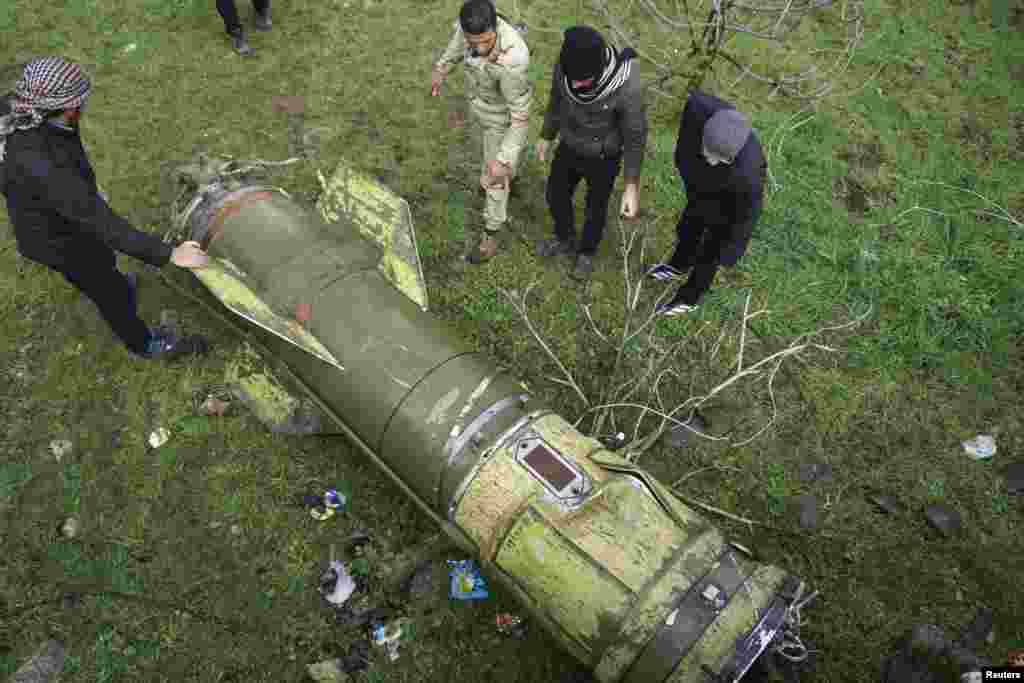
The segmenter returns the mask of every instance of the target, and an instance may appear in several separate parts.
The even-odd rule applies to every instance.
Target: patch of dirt
[[[837,183],[837,192],[842,196],[847,209],[850,212],[862,216],[869,210],[870,206],[867,192],[861,183],[851,175],[848,175]]]
[[[887,242],[896,239],[899,233],[899,228],[892,224],[885,224],[880,227],[879,232],[879,239]]]
[[[875,141],[862,144],[856,144],[839,152],[838,157],[858,167],[862,170],[871,173],[877,172],[886,158],[884,151],[881,145]]]
[[[1024,113],[1020,112],[1013,113],[1011,129],[1010,153],[1011,157],[1020,160],[1024,159]]]
[[[992,149],[992,137],[991,132],[987,126],[982,122],[978,120],[974,113],[969,112],[961,115],[961,124],[960,135],[961,139],[975,146],[982,155],[987,159],[990,157]]]

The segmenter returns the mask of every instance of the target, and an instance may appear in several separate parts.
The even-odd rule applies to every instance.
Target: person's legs
[[[509,196],[509,191],[503,186],[498,188],[486,188],[486,202],[484,210],[484,226],[486,233],[491,234],[501,231],[505,226],[507,219],[507,208]],[[483,153],[481,167],[481,177],[486,175],[489,161],[495,159],[500,149],[501,144],[507,130],[507,126],[486,126],[483,131]],[[516,169],[514,165],[512,169],[513,177]]]
[[[130,350],[138,354],[145,353],[150,334],[148,327],[137,315],[134,294],[126,276],[117,270],[112,251],[109,259],[83,259],[75,263],[66,265],[58,271],[73,285],[94,302],[102,316],[114,332],[126,345]]]
[[[684,211],[677,224],[677,242],[672,255],[667,263],[676,270],[682,272],[694,266],[697,261],[696,257],[705,231],[704,225],[696,220],[689,219]]]
[[[621,156],[614,159],[596,159],[588,161],[586,167],[587,188],[585,218],[585,223],[578,252],[591,257],[596,253],[606,227],[609,200],[621,165]]]
[[[253,0],[253,5],[255,12],[261,15],[265,15],[269,9],[270,5],[270,0]]]
[[[573,195],[582,175],[577,167],[577,156],[563,144],[559,144],[555,151],[546,188],[546,198],[553,221],[556,237],[563,242],[570,243],[575,242],[575,213],[572,201]]]
[[[226,32],[230,35],[236,35],[242,28],[236,5],[235,0],[216,0],[217,9],[224,22]]]
[[[720,258],[723,241],[728,238],[728,227],[718,227],[707,230],[694,256],[694,261],[689,277],[686,282],[677,292],[673,301],[681,301],[689,305],[697,305],[706,292],[710,289],[720,264]]]

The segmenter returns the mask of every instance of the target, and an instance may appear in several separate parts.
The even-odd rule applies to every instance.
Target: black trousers
[[[217,9],[224,22],[227,33],[232,34],[242,28],[236,5],[235,0],[216,0]],[[253,5],[256,12],[262,14],[266,11],[270,4],[270,0],[253,0]]]
[[[50,268],[60,273],[94,303],[102,316],[114,332],[130,350],[138,354],[145,353],[150,331],[146,324],[138,317],[135,296],[126,278],[116,267],[116,257],[114,251],[104,245],[85,250],[78,257],[59,266],[47,264]]]
[[[724,241],[728,239],[728,226],[718,226],[710,228],[696,221],[688,220],[684,212],[677,225],[677,244],[668,264],[681,272],[692,269],[686,282],[678,291],[674,299],[695,306],[710,288],[719,267],[719,256]]]
[[[745,224],[738,228],[732,225],[719,225],[709,226],[699,220],[689,218],[684,210],[676,227],[678,241],[668,264],[681,272],[693,268],[686,282],[677,292],[673,300],[695,306],[710,288],[720,265],[723,252],[728,248],[735,248],[730,242],[736,235],[749,234]],[[747,222],[751,228],[759,219],[761,208],[759,203]],[[745,240],[737,240],[742,243],[740,253],[745,249]],[[738,258],[733,254],[732,259]],[[735,261],[729,260],[730,265]]]
[[[582,178],[587,180],[585,223],[578,249],[579,253],[593,256],[597,252],[606,225],[609,199],[621,166],[621,156],[609,159],[601,158],[584,158],[563,144],[559,144],[555,152],[546,190],[546,198],[554,223],[556,236],[562,241],[575,242],[575,212],[572,202],[574,191]]]

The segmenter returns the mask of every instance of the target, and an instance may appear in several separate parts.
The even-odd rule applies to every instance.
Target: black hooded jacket
[[[701,152],[704,124],[720,109],[736,109],[731,104],[712,95],[695,90],[690,95],[682,116],[674,159],[687,193],[687,202],[682,221],[695,223],[709,228],[729,229],[731,235],[723,244],[720,262],[725,265],[734,265],[742,255],[750,238],[755,218],[762,205],[767,163],[757,135],[754,130],[732,164],[709,165]]]
[[[13,227],[19,252],[26,258],[58,268],[105,251],[103,245],[158,267],[169,263],[173,246],[163,242],[158,236],[137,230],[112,210],[98,193],[95,176],[77,131],[66,130],[46,121],[34,129],[16,131],[7,137],[5,160],[0,162],[0,192],[5,196],[10,222]],[[0,114],[6,113],[7,107],[5,102]]]

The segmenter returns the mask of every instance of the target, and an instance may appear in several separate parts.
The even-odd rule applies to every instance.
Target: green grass
[[[1020,32],[991,30],[991,5],[870,0],[864,45],[833,96],[808,113],[750,83],[724,95],[750,114],[769,158],[773,186],[747,254],[736,269],[722,271],[696,316],[658,321],[654,333],[667,342],[681,342],[666,402],[709,390],[733,372],[738,350],[737,327],[747,293],[760,315],[745,352],[747,366],[803,333],[871,311],[861,327],[824,335],[837,353],[812,352],[774,377],[778,414],[773,427],[747,447],[694,441],[683,452],[656,446],[639,463],[669,484],[699,467],[722,466],[686,480],[682,492],[730,512],[774,525],[759,529],[714,518],[727,535],[809,582],[823,597],[805,610],[804,635],[821,651],[815,680],[843,683],[878,680],[878,661],[902,630],[926,620],[956,629],[983,603],[996,609],[996,641],[982,650],[996,662],[1023,643],[1019,578],[1022,508],[998,474],[1024,447],[1020,400],[1024,327],[1024,228],[978,212],[991,209],[974,191],[1024,220],[1024,142],[1011,123],[1024,107],[1018,69],[1024,58]],[[174,367],[132,363],[91,307],[57,275],[19,259],[10,240],[0,243],[0,523],[8,550],[0,581],[0,677],[7,677],[57,628],[69,646],[64,680],[303,680],[306,664],[341,655],[360,634],[336,626],[318,603],[314,586],[331,548],[360,528],[372,535],[375,552],[352,568],[374,581],[373,605],[385,603],[383,573],[437,530],[367,460],[338,437],[295,438],[268,433],[250,417],[185,423],[196,388],[223,380],[223,364],[241,340],[143,272],[142,315],[155,323],[162,309],[178,310],[183,328],[213,336],[219,348],[201,363]],[[606,386],[610,355],[593,338],[581,307],[587,303],[604,333],[619,334],[623,312],[619,234],[611,219],[589,289],[570,283],[564,264],[547,267],[517,238],[486,267],[452,266],[481,224],[462,131],[448,130],[446,112],[462,105],[462,75],[451,76],[440,101],[427,97],[430,64],[451,35],[452,3],[289,3],[276,10],[274,32],[250,36],[260,56],[247,62],[233,56],[213,4],[202,0],[70,2],[58,7],[18,0],[0,5],[0,64],[57,51],[91,66],[95,90],[82,128],[86,148],[115,208],[140,225],[160,211],[160,164],[187,158],[197,145],[242,158],[283,159],[289,154],[287,117],[271,110],[272,97],[304,95],[306,126],[324,131],[318,159],[284,168],[273,181],[296,195],[311,192],[342,155],[410,199],[433,310],[461,336],[527,382],[537,397],[573,421],[583,411],[572,392],[545,379],[557,373],[498,291],[535,284],[530,318],[592,397]],[[359,681],[559,681],[578,666],[536,627],[522,644],[494,633],[493,613],[519,609],[497,586],[491,599],[476,608],[435,599],[395,664],[378,655]],[[672,160],[681,102],[654,97],[641,191],[649,260],[668,254],[685,200]],[[562,29],[581,20],[603,25],[586,9],[539,0],[521,4],[537,92],[531,142],[538,132]],[[764,383],[738,385],[705,406],[714,433],[750,434],[772,414]],[[530,157],[520,168],[524,196],[510,207],[528,242],[550,235],[542,164]],[[288,503],[296,495],[333,486],[346,489],[347,509],[324,523]],[[946,539],[930,533],[921,510],[939,500],[963,513],[964,531]],[[791,497],[807,492],[824,502],[816,531],[800,531]],[[980,433],[996,433],[999,450],[991,461],[971,462],[959,442]],[[865,497],[876,490],[898,495],[909,512],[885,517],[875,514]],[[806,484],[796,478],[800,463],[833,463],[833,480]],[[831,44],[837,23],[830,19],[800,27],[801,40]],[[55,527],[70,513],[82,519],[83,534],[72,542],[56,539]],[[153,452],[145,444],[151,428],[178,424],[170,443]],[[76,451],[57,464],[45,445],[66,434]],[[71,588],[86,594],[78,611],[63,611],[54,602]],[[636,6],[631,20],[641,52],[652,34]],[[804,57],[757,52],[763,64],[799,64]],[[440,540],[427,546],[437,561],[461,556]],[[663,289],[654,284],[640,299],[646,311]],[[641,366],[636,343],[626,358],[626,372]],[[724,329],[727,335],[713,361],[707,353]],[[113,430],[123,429],[120,447],[109,446]],[[763,50],[739,39],[735,50]],[[617,428],[633,431],[624,413]],[[400,47],[381,37],[403,35]]]

